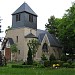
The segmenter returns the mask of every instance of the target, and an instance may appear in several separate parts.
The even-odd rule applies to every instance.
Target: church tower
[[[19,51],[19,53],[17,54],[17,60],[21,60],[22,59],[23,61],[27,60],[28,48],[27,44],[29,42],[29,40],[31,40],[32,38],[35,38],[36,39],[38,37],[36,36],[36,32],[37,32],[37,14],[29,7],[29,5],[26,3],[23,3],[14,13],[12,13],[12,26],[10,30],[7,31],[7,33],[6,33],[6,37],[5,37],[8,41],[11,39],[13,41],[13,43],[16,44]],[[10,52],[8,52],[8,47],[5,48],[5,51],[7,51],[7,52],[5,52],[5,54],[8,52],[10,54],[10,56],[9,56],[10,59],[7,58],[9,60],[11,59],[12,60],[15,58],[12,56],[12,54],[10,54]],[[12,51],[9,49],[9,51]],[[7,55],[5,55],[7,57],[8,54]]]
[[[37,14],[31,9],[27,3],[23,3],[12,15],[12,28],[22,28],[26,27],[34,29],[37,29]]]

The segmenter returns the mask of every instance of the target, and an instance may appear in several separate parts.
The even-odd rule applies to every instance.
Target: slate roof
[[[56,47],[61,47],[61,45],[57,38],[53,35],[46,31],[37,29],[37,36],[40,43],[41,43],[43,39],[45,34],[47,34],[47,36],[49,40],[51,46]]]
[[[29,33],[29,34],[24,37],[26,38],[38,38],[36,36],[31,33]]]
[[[36,16],[38,15],[32,10],[28,4],[24,2],[13,14],[12,12],[12,16],[14,14],[25,12],[27,12],[32,14]]]

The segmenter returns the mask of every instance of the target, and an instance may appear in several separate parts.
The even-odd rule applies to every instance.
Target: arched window
[[[48,47],[47,43],[44,43],[42,48],[43,52],[48,52]]]

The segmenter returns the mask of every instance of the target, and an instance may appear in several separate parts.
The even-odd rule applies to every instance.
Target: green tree
[[[71,7],[67,10],[66,9],[66,14],[64,14],[64,15],[61,19],[53,17],[52,15],[48,21],[48,24],[45,25],[47,30],[51,33],[55,35],[57,38],[58,36],[58,40],[59,39],[61,43],[63,48],[62,47],[64,54],[65,52],[65,56],[67,52],[68,53],[70,58],[74,58],[75,50],[75,3],[73,3]],[[50,22],[49,23],[49,21],[50,21]]]
[[[29,46],[32,52],[33,59],[34,61],[34,57],[36,56],[37,49],[38,51],[39,43],[37,39],[31,39],[33,40],[29,40],[28,44],[27,42],[28,48]]]
[[[68,13],[64,14],[64,16],[62,18],[62,22],[59,27],[59,37],[63,46],[63,49],[65,54],[68,53],[69,53],[70,58],[72,58],[73,54],[74,56],[75,50],[75,3],[73,3],[71,7],[67,10],[65,11]]]
[[[11,51],[15,58],[15,62],[17,59],[17,53],[18,49],[16,44],[12,44],[10,47]]]
[[[61,21],[61,19],[59,18],[55,18],[55,16],[51,16],[48,20],[48,23],[45,24],[46,29],[46,31],[47,29],[50,34],[55,34],[53,35],[58,36],[58,27]]]
[[[28,52],[27,63],[28,65],[32,65],[33,64],[32,53],[30,46]]]

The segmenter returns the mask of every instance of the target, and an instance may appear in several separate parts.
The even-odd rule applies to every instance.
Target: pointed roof
[[[38,38],[36,36],[31,33],[29,33],[29,34],[24,37],[26,38]]]
[[[32,10],[28,4],[24,2],[12,15],[15,14],[19,13],[26,12],[30,13],[36,16],[38,15]]]

